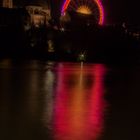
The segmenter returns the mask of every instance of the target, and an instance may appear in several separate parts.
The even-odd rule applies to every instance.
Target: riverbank
[[[100,27],[96,28],[94,27],[82,28],[74,30],[67,30],[63,29],[63,30],[41,27],[43,28],[33,28],[25,32],[18,31],[12,30],[8,30],[1,32],[1,38],[0,57],[3,58],[27,59],[37,59],[57,61],[68,61],[75,62],[80,61],[106,63],[140,63],[140,41],[124,33],[124,32],[120,27],[119,29],[110,27]]]

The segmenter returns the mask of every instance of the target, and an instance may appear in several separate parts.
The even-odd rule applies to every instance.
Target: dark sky
[[[108,22],[118,22],[116,23],[124,21],[130,24],[140,25],[140,0],[130,0],[132,1],[128,0],[104,0],[104,5],[107,17],[106,17]]]
[[[125,22],[129,24],[140,25],[140,0],[108,0],[102,0],[103,6],[104,4],[105,14],[105,19],[106,23],[119,23],[124,21]],[[43,6],[47,1],[51,1],[52,5],[53,11],[54,14],[59,15],[58,12],[58,11],[60,4],[63,0],[13,0],[15,4],[22,5],[26,4],[26,5],[34,3],[43,3]],[[1,1],[3,0],[0,0]]]

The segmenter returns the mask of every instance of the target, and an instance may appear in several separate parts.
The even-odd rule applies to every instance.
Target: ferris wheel
[[[99,25],[103,25],[104,19],[104,11],[103,6],[100,0],[64,0],[61,11],[62,16],[66,11],[74,11],[81,14],[89,15],[93,15],[95,19]]]

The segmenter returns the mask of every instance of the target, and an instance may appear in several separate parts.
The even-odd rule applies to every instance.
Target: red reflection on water
[[[54,136],[56,140],[95,140],[99,138],[103,129],[103,123],[104,121],[103,116],[105,107],[105,103],[103,97],[104,92],[103,83],[104,76],[105,72],[105,68],[104,65],[96,64],[98,65],[82,66],[76,66],[76,65],[71,68],[67,65],[65,65],[59,68],[58,73],[58,83],[57,87],[55,103],[54,122]],[[90,80],[90,86],[87,85],[89,78],[93,80]]]

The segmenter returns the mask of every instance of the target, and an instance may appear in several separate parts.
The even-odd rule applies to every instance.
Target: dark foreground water
[[[140,66],[120,66],[108,67],[102,64],[59,63],[35,61],[20,61],[10,60],[0,60],[0,140],[100,140],[139,140],[140,104]]]

